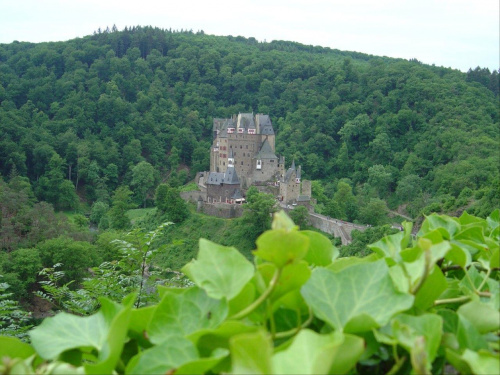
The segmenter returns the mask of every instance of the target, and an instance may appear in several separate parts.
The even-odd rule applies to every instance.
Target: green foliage
[[[196,284],[187,288],[161,287],[159,303],[145,307],[133,307],[135,295],[127,296],[121,304],[102,297],[100,312],[84,317],[62,313],[47,319],[29,333],[36,358],[45,360],[26,361],[33,351],[14,340],[5,355],[13,359],[3,366],[23,366],[24,373],[71,366],[72,373],[169,373],[260,373],[345,374],[355,372],[361,374],[426,374],[457,370],[473,374],[495,373],[500,364],[498,346],[500,290],[498,286],[500,213],[497,209],[485,220],[464,213],[460,218],[432,215],[427,218],[417,236],[412,238],[410,224],[404,224],[404,231],[386,237],[369,246],[375,253],[365,258],[337,258],[329,242],[317,233],[300,231],[284,213],[276,214],[272,229],[259,237],[254,265],[244,259],[236,249],[201,240],[199,257],[183,269]]]
[[[21,308],[18,303],[10,298],[13,295],[7,291],[10,285],[2,281],[0,284],[0,341],[0,354],[3,358],[6,355],[15,358],[21,353],[13,352],[1,352],[1,350],[6,350],[7,347],[12,344],[13,346],[17,345],[15,340],[8,340],[3,336],[9,336],[16,337],[25,341],[27,338],[27,332],[32,326],[28,323],[31,319],[31,314]]]
[[[89,218],[88,218],[83,215],[79,214],[72,216],[72,219],[75,224],[80,230],[84,230],[88,229],[89,223],[90,222]]]
[[[127,215],[128,210],[135,206],[131,203],[131,198],[132,192],[125,186],[120,186],[115,192],[112,198],[112,205],[108,213],[109,218],[110,222],[110,227],[113,229],[122,230],[127,229],[130,225],[130,220]]]
[[[270,113],[276,132],[277,153],[304,166],[305,177],[330,183],[331,176],[352,179],[352,188],[367,184],[381,198],[389,200],[405,177],[416,176],[421,180],[413,190],[403,183],[398,194],[399,204],[411,203],[426,194],[459,194],[466,186],[475,192],[489,188],[498,182],[498,72],[475,67],[466,73],[404,60],[347,52],[283,41],[258,43],[252,38],[216,36],[148,27],[133,27],[119,31],[98,33],[76,40],[47,44],[13,43],[2,46],[2,75],[0,117],[0,173],[4,176],[27,178],[33,185],[38,197],[53,203],[58,208],[75,207],[75,192],[90,204],[97,200],[107,201],[120,183],[132,186],[143,203],[145,185],[133,183],[132,169],[145,162],[155,169],[155,176],[169,176],[170,186],[181,186],[189,175],[208,169],[213,118],[246,111]],[[484,200],[476,212],[485,217],[495,206],[491,200]],[[319,205],[327,205],[326,201],[313,184],[313,193],[318,195]],[[329,201],[334,197],[324,192]]]
[[[101,220],[106,214],[109,208],[109,205],[104,202],[98,201],[93,204],[91,208],[90,216],[89,218],[91,223],[95,225],[98,225]]]
[[[242,219],[242,221],[248,225],[247,230],[247,234],[253,241],[262,233],[266,230],[270,229],[271,225],[271,214],[276,211],[276,200],[272,195],[264,193],[260,193],[255,187],[251,187],[247,192],[246,198],[247,202],[244,207],[244,213]]]
[[[170,186],[166,184],[161,184],[156,188],[155,202],[158,210],[158,214],[165,220],[171,221],[175,223],[180,223],[186,219],[189,213],[186,202],[181,198],[179,194],[179,190]]]
[[[391,228],[389,225],[385,225],[381,226],[377,226],[368,228],[363,231],[355,230],[351,232],[352,242],[348,245],[342,246],[340,249],[340,254],[342,257],[355,256],[363,257],[371,253],[367,246],[368,245],[377,241],[388,235],[394,234],[398,232],[398,229]]]
[[[47,240],[38,244],[36,247],[40,255],[43,267],[50,267],[55,264],[62,263],[62,270],[66,274],[62,281],[67,282],[74,281],[78,284],[88,273],[88,269],[101,263],[101,259],[95,246],[87,242],[81,241],[75,241],[67,237],[60,237],[55,239]]]
[[[306,207],[304,206],[298,206],[289,212],[290,218],[300,227],[298,228],[305,229],[309,226],[309,213]]]
[[[35,292],[38,296],[50,302],[55,310],[67,311],[82,315],[88,315],[94,313],[101,304],[100,298],[104,297],[119,303],[126,295],[137,291],[136,308],[157,300],[156,291],[156,284],[158,280],[159,271],[151,264],[154,253],[163,247],[157,243],[158,236],[164,229],[167,224],[162,224],[154,230],[149,232],[139,229],[134,230],[126,234],[121,234],[106,232],[100,235],[97,244],[100,248],[100,254],[107,260],[98,266],[92,268],[92,277],[84,278],[76,291],[72,281],[65,283],[65,276],[66,272],[61,269],[62,264],[56,264],[52,267],[44,268],[39,274],[46,279],[40,282],[42,290]],[[180,278],[172,278],[172,285],[184,285]]]
[[[155,180],[154,172],[154,168],[149,162],[142,161],[135,166],[132,170],[132,180],[131,185],[135,187],[136,193],[140,198],[143,203],[145,209],[148,193],[152,188],[154,184]]]

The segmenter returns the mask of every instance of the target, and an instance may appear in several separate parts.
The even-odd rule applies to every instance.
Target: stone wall
[[[301,195],[305,195],[310,197],[312,196],[311,189],[312,184],[310,180],[302,180],[302,184],[301,189],[302,190]]]
[[[201,204],[199,211],[204,214],[221,218],[227,218],[225,219],[236,218],[242,216],[243,212],[243,208],[241,205],[220,203],[210,204],[205,202]]]
[[[334,235],[336,237],[340,237],[343,245],[347,245],[352,242],[351,232],[354,230],[358,230],[362,231],[366,230],[367,226],[360,225],[336,219],[329,218],[323,215],[318,214],[314,213],[309,213],[309,220],[312,226],[319,229],[324,232]]]
[[[206,195],[204,192],[200,191],[188,191],[186,192],[180,192],[180,194],[181,198],[185,200],[190,202],[195,203],[197,202],[200,196],[201,196],[202,200],[206,200]]]

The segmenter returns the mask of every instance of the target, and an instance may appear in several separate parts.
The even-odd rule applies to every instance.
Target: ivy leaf
[[[339,253],[338,249],[333,245],[329,239],[320,233],[312,231],[306,230],[299,232],[305,235],[309,238],[309,249],[304,259],[311,265],[320,266],[327,266],[332,263],[332,261],[338,257]]]
[[[447,281],[440,268],[436,264],[434,266],[421,287],[417,293],[415,297],[415,306],[421,308],[422,310],[426,310],[432,306],[437,298],[439,298],[443,292],[447,289],[448,285]]]
[[[161,344],[145,350],[131,359],[126,368],[126,374],[164,374],[176,369],[181,365],[199,358],[198,352],[192,342],[181,336],[171,336],[169,339]]]
[[[338,272],[342,270],[357,264],[367,263],[374,262],[382,258],[377,253],[373,253],[369,255],[362,258],[356,256],[350,257],[346,257],[338,258],[329,265],[326,268],[334,272]]]
[[[295,289],[299,289],[309,278],[311,274],[311,271],[306,262],[302,260],[296,263],[287,265],[283,268],[282,273],[270,298],[274,301]],[[268,263],[259,266],[259,271],[267,286],[275,273],[275,267]]]
[[[184,293],[180,294],[166,293],[158,305],[151,319],[148,329],[148,334],[152,343],[159,344],[168,339],[173,335],[186,336],[200,329],[217,327],[226,318],[228,310],[227,303],[225,300],[220,301],[207,296],[206,292],[197,287],[193,287]]]
[[[199,244],[200,249],[197,260],[193,260],[181,269],[190,279],[207,292],[208,296],[217,299],[225,298],[229,300],[238,295],[248,281],[253,277],[254,271],[254,267],[238,250],[233,247],[225,247],[204,239],[200,239]]]
[[[25,359],[29,357],[35,353],[34,349],[28,344],[23,342],[19,339],[14,337],[0,336],[0,358],[6,357],[15,358],[20,358]]]
[[[218,348],[229,348],[229,339],[237,334],[250,333],[257,331],[259,327],[248,325],[238,320],[228,320],[230,321],[225,321],[218,327],[214,329],[202,329],[188,336],[191,341],[196,344],[202,355],[206,355]]]
[[[367,246],[380,256],[388,258],[392,258],[395,262],[399,262],[401,260],[400,251],[405,248],[402,243],[405,239],[405,234],[400,232],[392,235],[386,236],[380,240],[375,243]]]
[[[270,338],[265,331],[257,331],[259,332],[238,335],[234,336],[230,339],[230,347],[232,363],[232,369],[231,373],[244,375],[251,374],[262,374],[264,375],[272,373],[271,357],[272,355],[272,346]]]
[[[296,262],[304,258],[308,250],[309,244],[309,238],[305,235],[299,232],[295,231],[288,232],[288,231],[282,229],[278,230],[266,231],[256,241],[257,249],[253,254],[263,259],[275,264],[278,268],[282,268],[287,264]]]
[[[357,317],[367,317],[372,321],[368,324],[362,324],[358,320],[358,327],[350,327],[351,331],[365,330],[386,324],[394,314],[409,309],[413,303],[413,296],[401,293],[396,290],[389,275],[388,267],[383,259],[377,262],[355,265],[337,273],[324,269],[315,269],[307,283],[303,286],[301,291],[304,298],[314,311],[315,315],[332,325],[335,329],[343,330],[350,321]]]
[[[175,371],[175,375],[184,375],[205,374],[215,366],[223,359],[229,355],[229,350],[225,349],[218,348],[212,353],[210,357],[204,358],[200,358],[189,362],[182,365]]]
[[[458,309],[457,313],[465,318],[481,333],[494,332],[500,330],[500,312],[496,309],[489,305],[478,301],[472,301],[468,303],[463,305]]]
[[[482,374],[486,375],[497,374],[500,367],[500,360],[498,356],[485,350],[474,351],[467,349],[461,354],[449,349],[446,349],[446,358],[461,374]]]
[[[394,336],[398,341],[410,354],[415,347],[415,341],[420,337],[424,337],[424,347],[427,357],[426,363],[431,364],[436,357],[439,346],[441,341],[443,321],[439,315],[433,314],[426,314],[418,316],[413,316],[405,314],[399,314],[392,320],[392,331]]]
[[[270,227],[274,230],[285,230],[287,231],[298,230],[298,226],[296,226],[289,216],[282,210],[277,212],[273,215],[272,227]]]
[[[89,317],[81,317],[64,313],[60,313],[54,317],[45,319],[42,324],[31,331],[30,335],[33,347],[43,359],[53,360],[67,350],[92,347],[98,351],[98,363],[84,365],[87,373],[100,373],[111,372],[115,367],[124,344],[131,313],[131,309],[135,296],[131,295],[124,299],[124,306],[115,303],[105,298],[101,298],[101,311]]]
[[[448,216],[442,215],[433,214],[427,217],[422,224],[420,231],[417,235],[422,236],[431,231],[436,230],[436,229],[440,231],[444,239],[448,240],[452,239],[455,235],[460,229],[460,225],[457,221],[459,220]]]
[[[286,349],[275,354],[272,359],[274,372],[278,374],[312,374],[329,373],[331,369],[336,374],[343,374],[347,372],[354,366],[364,350],[363,340],[357,336],[345,335],[341,332],[337,332],[327,335],[321,335],[305,328],[295,338],[290,346]]]

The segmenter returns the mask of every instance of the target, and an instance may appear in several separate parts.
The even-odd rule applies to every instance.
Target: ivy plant
[[[484,220],[465,213],[458,218],[435,214],[427,217],[417,235],[413,237],[411,224],[405,224],[403,231],[386,237],[370,246],[372,253],[363,258],[353,257],[339,258],[337,250],[326,237],[316,232],[300,231],[283,212],[275,214],[272,229],[258,237],[253,263],[249,261],[236,249],[201,240],[198,257],[181,269],[194,284],[185,288],[159,287],[159,303],[146,306],[138,305],[136,294],[128,295],[120,304],[101,297],[99,311],[89,316],[76,316],[64,312],[46,319],[30,331],[31,345],[9,337],[0,337],[1,372],[6,373],[172,374],[221,373],[248,374],[435,374],[455,370],[461,373],[488,374],[497,373],[499,368],[500,297],[498,284],[500,214],[497,210]]]

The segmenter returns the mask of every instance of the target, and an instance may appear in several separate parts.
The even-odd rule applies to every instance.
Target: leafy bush
[[[386,237],[369,246],[373,253],[365,257],[338,258],[338,252],[327,238],[316,232],[300,231],[284,213],[276,214],[271,229],[258,238],[253,265],[234,248],[200,240],[199,256],[181,270],[196,284],[188,288],[160,288],[160,303],[134,309],[135,295],[129,295],[119,304],[102,297],[100,312],[86,317],[62,314],[46,319],[30,332],[32,347],[15,340],[0,347],[2,357],[11,357],[0,370],[5,373],[57,372],[62,373],[173,373],[180,374],[205,373],[268,374],[272,373],[335,374],[355,373],[362,374],[426,374],[457,370],[461,373],[493,374],[500,368],[498,333],[500,329],[499,256],[500,211],[496,210],[486,220],[464,213],[459,219],[435,214],[427,217],[416,237],[411,236],[411,224],[404,223],[404,231]]]

